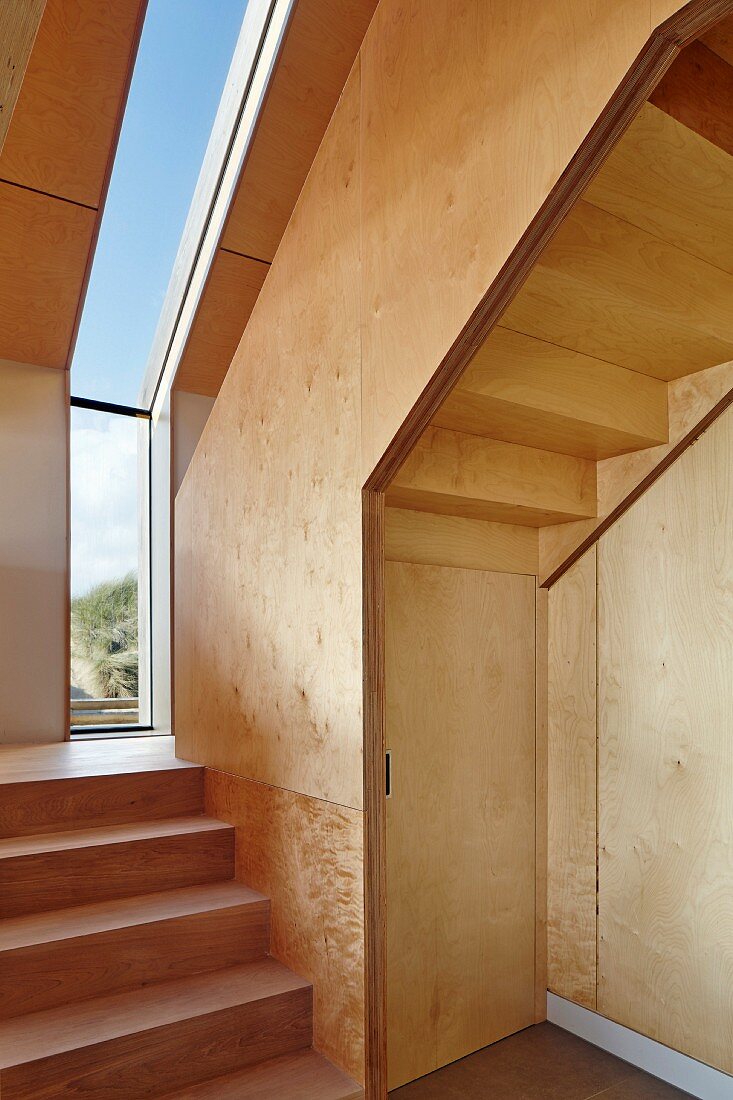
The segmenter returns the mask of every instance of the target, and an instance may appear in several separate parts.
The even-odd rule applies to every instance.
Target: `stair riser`
[[[223,881],[234,876],[234,829],[212,830],[60,850],[6,858],[0,861],[0,917],[11,917],[178,887]]]
[[[58,1100],[63,1097],[82,1097],[86,1100],[118,1100],[125,1095],[136,1099],[160,1097],[174,1090],[246,1067],[262,1060],[308,1047],[312,1040],[312,995],[310,989],[298,989],[261,1000],[84,1048],[5,1070],[0,1077],[0,1091],[4,1100]]]
[[[266,955],[269,947],[269,902],[262,901],[163,920],[72,939],[65,939],[0,953],[0,1020],[93,997],[245,963]]]
[[[82,828],[197,814],[203,812],[203,768],[182,768],[155,772],[128,773],[20,783],[3,785],[0,809],[0,837],[22,836]]]

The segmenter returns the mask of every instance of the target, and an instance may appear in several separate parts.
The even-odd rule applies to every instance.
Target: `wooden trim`
[[[599,524],[595,529],[568,557],[558,568],[543,581],[541,587],[549,589],[587,550],[591,548],[646,491],[680,456],[690,446],[733,404],[733,389],[714,405],[694,428],[683,437],[664,457],[658,464]]]
[[[365,998],[366,1096],[382,1099],[387,1093],[386,962],[386,810],[384,792],[385,733],[384,617],[384,520],[385,498],[383,493],[364,490],[362,494],[364,725],[364,794],[363,801],[365,816],[364,838],[365,912]]]
[[[148,0],[141,0],[134,33],[131,42],[125,83],[119,105],[100,193],[100,197],[79,297],[66,360],[66,371],[70,370],[79,330],[98,240],[126,107],[146,13]]]
[[[66,508],[65,541],[65,577],[66,583],[64,641],[65,666],[67,671],[63,686],[63,712],[66,716],[64,727],[64,741],[71,741],[71,718],[69,706],[71,667],[71,489],[70,485],[71,471],[70,437],[71,433],[71,416],[70,371],[65,371],[65,419],[66,427],[65,450],[65,486]]]
[[[651,35],[589,133],[497,276],[482,298],[365,483],[363,494],[363,556],[365,796],[366,1053],[367,1097],[376,1100],[386,1097],[386,902],[385,879],[386,839],[382,767],[384,756],[384,493],[437,411],[528,276],[541,253],[684,45],[702,35],[724,16],[733,13],[733,0],[693,0],[658,27]],[[618,508],[564,566],[563,570],[581,555],[620,514]],[[671,452],[653,475],[658,477],[694,439],[687,437]],[[723,410],[721,401],[690,435],[696,438]],[[635,490],[634,499],[651,483],[649,477]],[[542,587],[547,588],[561,574],[558,570]],[[732,394],[724,399],[726,407],[733,399]]]
[[[537,585],[535,609],[535,842],[535,1022],[539,1023],[547,1019],[548,957],[547,947],[548,815],[548,591]]]

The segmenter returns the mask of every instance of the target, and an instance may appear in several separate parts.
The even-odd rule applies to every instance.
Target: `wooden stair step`
[[[395,477],[386,494],[387,504],[394,507],[535,527],[594,517],[597,509],[596,486],[596,463],[590,460],[431,426],[425,432]]]
[[[365,1091],[313,1049],[286,1055],[258,1064],[242,1071],[169,1094],[166,1100],[286,1100],[362,1100]]]
[[[230,879],[234,871],[234,828],[224,823],[201,815],[36,835],[0,840],[0,917],[11,917],[150,892]]]
[[[203,769],[191,767],[100,775],[63,777],[7,783],[1,787],[0,812],[0,837],[13,837],[57,831],[203,813]]]
[[[72,1002],[194,974],[230,967],[267,955],[269,943],[269,900],[239,883],[233,881],[188,887],[7,919],[0,922],[0,1020]]]
[[[189,977],[20,1017],[0,1023],[0,1092],[4,1100],[44,1100],[83,1095],[86,1100],[109,1100],[113,1097],[158,1097],[189,1085],[234,1072],[258,1062],[312,1045],[312,987],[270,957],[222,971]]]

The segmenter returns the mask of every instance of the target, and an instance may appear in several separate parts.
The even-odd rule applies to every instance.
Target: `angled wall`
[[[654,26],[674,10],[669,4],[594,0],[464,0],[381,0],[178,495],[176,527],[176,734],[179,755],[280,791],[301,793],[325,814],[333,802],[358,821],[362,811],[361,486],[648,38]],[[361,943],[361,924],[352,920],[362,901],[337,868],[318,897],[302,896],[303,915],[343,913],[356,947],[349,952],[349,973]],[[310,857],[325,835],[321,829],[292,837],[291,858]],[[316,980],[339,960],[303,951],[300,969]],[[341,1064],[360,1075],[361,1041]],[[362,853],[346,845],[353,866]]]

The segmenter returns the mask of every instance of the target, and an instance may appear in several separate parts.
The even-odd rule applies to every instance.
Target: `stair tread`
[[[168,890],[27,915],[0,920],[0,952],[69,939],[74,939],[122,928],[156,922],[213,910],[267,902],[264,896],[235,881],[231,880]]]
[[[360,1100],[364,1095],[363,1089],[316,1051],[309,1049],[262,1062],[232,1074],[217,1078],[168,1094],[164,1100],[281,1100],[284,1096],[292,1100]]]
[[[49,744],[28,744],[0,746],[0,785],[101,776],[113,776],[124,773],[160,772],[194,768],[200,770],[200,766],[175,757],[175,739],[170,735],[158,735],[144,738],[91,741],[72,741]]]
[[[11,1019],[0,1024],[0,1070],[152,1029],[289,992],[310,988],[310,983],[302,979],[272,958],[268,957],[238,966],[71,1004]]]
[[[52,852],[185,834],[232,829],[227,823],[204,815],[193,815],[162,819],[93,827],[83,829],[7,838],[0,840],[0,860]]]

